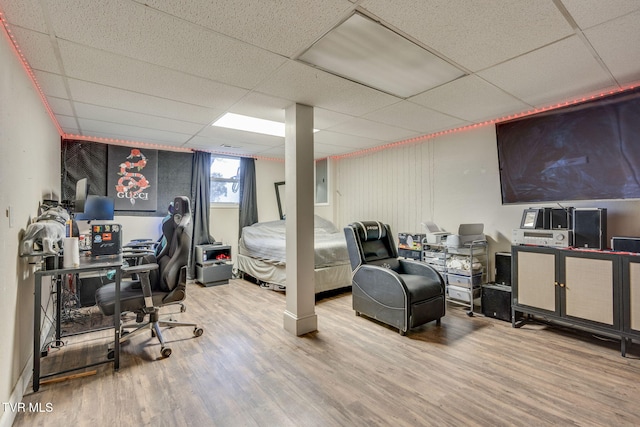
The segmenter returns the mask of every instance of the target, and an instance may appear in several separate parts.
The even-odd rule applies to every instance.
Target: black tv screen
[[[496,129],[502,197],[503,204],[577,200],[595,200],[640,198],[640,88],[630,91],[537,115],[497,124]]]

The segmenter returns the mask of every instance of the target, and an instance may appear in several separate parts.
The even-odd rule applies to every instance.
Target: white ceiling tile
[[[232,107],[229,111],[233,113],[274,121],[284,122],[285,118],[285,109],[294,103],[293,101],[256,92],[252,92],[245,97]]]
[[[59,65],[53,48],[48,35],[30,30],[15,27],[12,31],[19,43],[19,47],[23,54],[28,60],[29,66],[35,70],[40,70],[57,74],[61,74]]]
[[[252,154],[259,151],[263,151],[267,149],[273,148],[273,146],[268,146],[257,144],[245,143],[239,144],[235,143],[229,147],[230,144],[226,140],[213,137],[208,137],[196,136],[183,145],[185,148],[200,149],[200,150],[213,151],[220,153],[225,153],[244,156]]]
[[[65,115],[70,116],[74,115],[74,111],[72,107],[71,102],[67,99],[52,97],[48,97],[47,100],[53,112],[57,115]]]
[[[458,127],[468,123],[458,118],[443,114],[408,101],[403,101],[368,114],[364,116],[365,119],[402,127],[407,129],[411,129],[417,132],[433,132],[454,127]]]
[[[640,79],[640,70],[638,66],[640,62],[640,12],[636,12],[584,31],[585,35],[602,60],[620,84],[637,83]],[[634,2],[640,6],[640,1]]]
[[[280,56],[192,24],[140,4],[125,0],[116,0],[96,2],[81,0],[68,0],[64,2],[53,0],[42,0],[48,2],[53,26],[58,37],[95,48],[225,83],[245,88],[252,88],[268,74],[278,68],[286,60]]]
[[[271,148],[263,150],[257,152],[259,156],[266,157],[276,158],[280,159],[284,159],[285,157],[285,150],[284,146],[281,147]]]
[[[579,37],[573,36],[544,48],[478,73],[483,78],[526,102],[531,105],[540,106],[569,99],[600,88],[611,87],[614,83],[609,76],[595,59]]]
[[[47,28],[43,12],[41,8],[39,0],[22,0],[18,1],[12,0],[0,0],[0,12],[2,12],[9,23],[16,25],[43,33],[47,33]],[[16,27],[12,24],[12,29]]]
[[[191,136],[186,134],[163,131],[154,129],[144,128],[101,121],[82,118],[78,120],[81,128],[84,134],[111,134],[118,135],[119,139],[123,139],[135,141],[161,141],[167,143],[181,145]]]
[[[350,148],[356,150],[358,149],[374,147],[383,143],[380,139],[368,138],[331,131],[320,131],[314,134],[314,142],[315,142],[327,145],[340,146]]]
[[[471,122],[478,122],[499,117],[511,111],[521,111],[527,109],[527,105],[490,84],[475,76],[467,76],[447,84],[411,98],[410,101],[429,108],[460,119]]]
[[[640,2],[637,0],[561,0],[565,7],[582,30],[625,15],[640,9]]]
[[[182,150],[184,147],[176,143],[162,139],[158,140],[148,139],[143,139],[145,140],[131,138],[131,135],[124,135],[116,134],[111,131],[105,132],[92,132],[90,136],[99,139],[104,139],[104,141],[97,141],[116,144],[120,143],[125,144],[133,143],[142,145],[148,148],[165,149],[171,150],[172,149]],[[73,135],[70,135],[71,139],[73,139]]]
[[[369,120],[357,118],[332,127],[329,130],[342,133],[389,142],[395,141],[417,136],[417,132],[412,130],[405,129]]]
[[[386,0],[364,0],[360,5],[390,24],[459,64],[473,71],[477,71],[537,48],[572,34],[573,30],[552,1],[519,1],[487,0],[471,3],[466,0],[405,0],[400,7],[397,2],[390,2]]]
[[[338,23],[354,9],[354,5],[346,0],[299,0],[294,2],[253,0],[236,0],[232,1],[220,0],[181,0],[169,2],[162,0],[145,0],[139,2],[178,17],[251,44],[289,57],[314,42],[318,37]]]
[[[100,120],[100,121],[127,125],[193,135],[200,131],[206,125],[183,121],[176,120],[150,115],[99,106],[77,102],[74,105],[78,117],[85,119]]]
[[[230,145],[254,144],[268,146],[276,146],[284,144],[284,138],[275,136],[251,132],[248,132],[214,126],[207,126],[197,135],[201,137],[220,140]]]
[[[51,96],[61,98],[69,98],[65,84],[64,77],[60,75],[42,71],[38,71],[34,71],[35,78],[37,82],[40,86],[46,96]]]
[[[283,122],[285,121],[285,109],[296,102],[295,101],[271,96],[256,92],[252,92],[231,108],[230,112],[268,120]],[[321,108],[314,107],[314,128],[319,129],[324,129],[352,119],[352,116]]]
[[[326,129],[354,119],[353,116],[321,108],[314,108],[314,129]]]
[[[315,142],[314,147],[314,157],[323,156],[337,155],[350,153],[354,151],[353,147],[338,145]],[[368,147],[362,147],[365,148],[370,148]],[[380,144],[378,142],[376,145]]]
[[[358,116],[394,103],[398,102],[398,98],[338,77],[295,61],[290,61],[268,80],[255,89],[259,92],[292,100],[298,103],[326,109],[350,115]]]
[[[226,109],[247,94],[247,90],[223,84],[181,72],[165,68],[126,57],[109,53],[62,40],[59,43],[61,55],[67,76],[132,91],[202,106]]]
[[[207,108],[123,90],[72,79],[68,79],[73,101],[75,101],[128,111],[202,124],[207,124],[215,117],[221,114],[221,110]]]
[[[55,113],[56,119],[61,128],[66,129],[73,129],[78,127],[78,122],[75,117],[66,115],[56,114]]]

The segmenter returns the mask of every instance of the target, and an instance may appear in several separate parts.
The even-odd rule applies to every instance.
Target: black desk
[[[121,270],[123,261],[121,256],[96,258],[80,256],[80,266],[68,268],[56,268],[48,270],[39,270],[35,272],[33,350],[34,354],[33,365],[33,388],[34,392],[38,391],[41,379],[101,364],[114,362],[114,370],[119,370],[120,306],[120,292]],[[42,285],[42,276],[61,276],[67,274],[75,274],[85,272],[112,270],[116,269],[116,296],[114,320],[114,347],[113,358],[83,366],[73,368],[62,371],[41,375],[40,370],[40,361],[42,350],[40,341]],[[55,324],[56,341],[61,339],[61,304],[62,280],[57,280],[57,286]],[[63,262],[61,257],[58,262]]]

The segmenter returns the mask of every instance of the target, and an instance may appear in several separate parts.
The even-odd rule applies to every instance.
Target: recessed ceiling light
[[[268,120],[232,113],[225,113],[222,117],[212,124],[212,126],[227,128],[231,129],[251,132],[269,135],[281,137],[285,137],[285,123]],[[318,131],[317,129],[313,129],[314,133]]]
[[[465,72],[397,33],[370,19],[356,13],[324,36],[297,59],[334,74],[402,98],[407,98],[463,76]]]
[[[213,126],[220,127],[251,132],[264,134],[281,137],[285,137],[285,124],[278,122],[232,113],[227,113],[211,125]]]

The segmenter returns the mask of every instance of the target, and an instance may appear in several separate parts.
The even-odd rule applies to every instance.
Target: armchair
[[[445,313],[445,284],[441,275],[428,265],[413,260],[399,259],[389,226],[376,221],[364,221],[351,224],[344,228],[352,271],[352,288],[353,308],[358,316],[362,314],[399,329],[399,334],[404,335],[410,329],[435,320],[438,326]]]
[[[121,329],[134,329],[131,333],[123,332],[120,339],[121,343],[150,328],[152,336],[156,336],[161,345],[161,353],[164,358],[170,356],[172,351],[165,343],[160,327],[190,326],[194,328],[193,332],[196,337],[202,335],[203,330],[194,323],[185,323],[161,319],[159,314],[160,308],[172,304],[180,304],[186,297],[186,277],[191,241],[191,215],[188,197],[176,197],[174,201],[174,212],[171,220],[163,223],[163,234],[167,240],[167,244],[156,256],[152,254],[144,255],[138,265],[123,268],[123,277],[131,277],[131,279],[121,281],[120,301],[122,312],[136,312],[136,324],[123,325]],[[115,311],[115,284],[108,284],[96,290],[96,304],[105,315],[113,315]],[[143,321],[148,315],[148,321]]]

